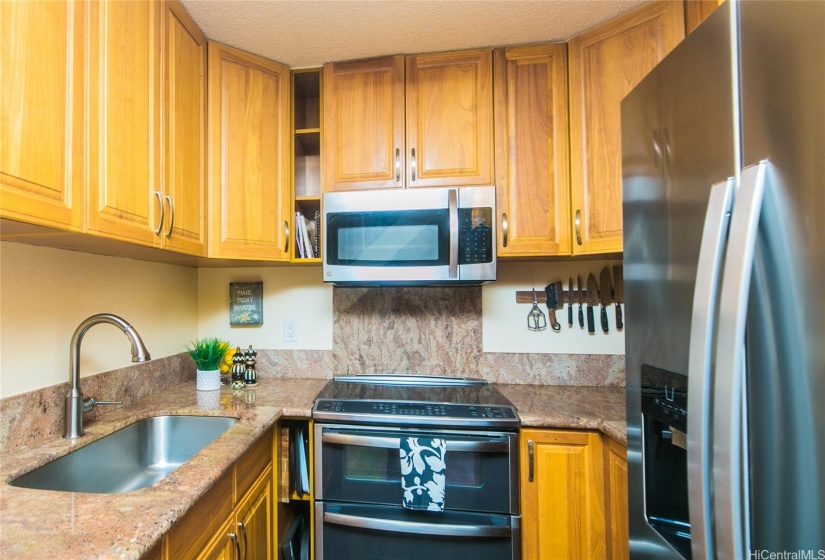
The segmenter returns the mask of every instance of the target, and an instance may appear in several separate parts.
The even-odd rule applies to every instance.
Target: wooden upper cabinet
[[[570,211],[569,189],[566,46],[562,43],[548,45],[497,49],[494,54],[495,80],[495,128],[497,204],[499,215],[497,256],[529,256],[570,255],[571,249]]]
[[[3,91],[0,103],[0,217],[80,232],[82,226],[83,194],[83,40],[87,33],[84,14],[87,2],[42,1],[34,2],[5,2],[0,2],[0,83]]]
[[[622,218],[620,101],[684,36],[684,15],[682,2],[661,1],[649,4],[576,37],[569,42],[570,80],[571,195],[574,218],[573,254],[622,252]]]
[[[493,180],[492,54],[490,49],[411,56],[396,56],[357,62],[327,64],[324,68],[324,104],[325,108],[324,163],[324,191],[424,186],[489,185]]]
[[[491,185],[493,179],[492,52],[488,48],[460,52],[417,55],[407,58],[406,96],[406,136],[409,186],[418,187],[468,185]]]
[[[528,429],[520,432],[520,455],[522,534],[522,557],[534,559],[582,559],[605,558],[607,551],[606,539],[604,455],[601,433],[590,431]]]
[[[209,257],[260,260],[289,260],[290,185],[289,180],[290,159],[289,70],[286,66],[222,45],[210,42],[209,47],[209,194],[211,204],[210,215]]]
[[[324,181],[326,191],[398,187],[403,186],[405,174],[404,118],[404,56],[394,56],[374,60],[331,64],[324,66]]]
[[[166,5],[164,28],[164,59],[165,65],[164,88],[164,145],[162,202],[164,206],[161,242],[165,248],[200,256],[206,256],[207,218],[206,180],[207,146],[206,112],[207,108],[207,88],[206,79],[207,45],[204,35],[176,0],[169,0]]]
[[[126,2],[92,2],[90,13],[89,130],[89,181],[86,201],[88,208],[86,231],[108,237],[145,245],[154,245],[158,242],[155,231],[159,224],[160,205],[154,193],[161,188],[160,165],[160,149],[161,29],[163,4],[148,0]]]

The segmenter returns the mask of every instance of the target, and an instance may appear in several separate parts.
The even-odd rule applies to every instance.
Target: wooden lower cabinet
[[[609,538],[609,557],[615,560],[629,558],[628,496],[628,482],[627,451],[626,447],[609,438],[605,438],[606,476],[608,503],[607,507]]]
[[[273,558],[272,523],[273,500],[272,485],[272,470],[269,466],[245,497],[241,500],[231,516],[223,523],[212,539],[196,558],[200,560],[216,560],[220,559],[233,560],[239,558],[264,560]]]
[[[627,558],[627,496],[626,467],[623,475],[618,459],[623,457],[617,451],[624,448],[595,431],[542,429],[521,430],[520,448],[522,535],[522,558],[531,560]],[[615,450],[615,460],[605,450]]]
[[[208,560],[224,559],[229,560],[270,560],[275,558],[274,547],[274,505],[272,455],[273,451],[273,432],[271,429],[255,443],[171,529],[163,538],[163,557],[167,560],[189,559]]]

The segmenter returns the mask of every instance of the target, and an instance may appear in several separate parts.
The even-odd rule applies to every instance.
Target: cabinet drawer
[[[228,517],[233,510],[232,479],[233,469],[230,469],[188,512],[183,518],[174,525],[167,538],[167,557],[171,559],[184,558],[192,558],[206,545],[209,538],[217,532],[219,527]]]

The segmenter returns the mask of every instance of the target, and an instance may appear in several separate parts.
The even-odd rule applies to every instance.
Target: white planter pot
[[[220,369],[214,370],[197,370],[197,382],[196,387],[198,391],[211,391],[220,389]]]

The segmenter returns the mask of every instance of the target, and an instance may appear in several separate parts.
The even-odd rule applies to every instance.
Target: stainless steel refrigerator
[[[714,558],[718,559],[825,558],[825,1],[746,1],[724,3],[676,48],[622,102],[623,189],[630,542],[631,558]]]

